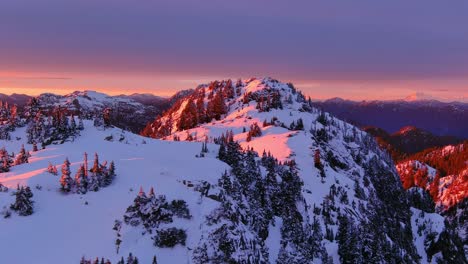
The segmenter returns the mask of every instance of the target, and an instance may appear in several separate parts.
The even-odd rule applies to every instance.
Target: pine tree
[[[127,264],[137,264],[139,263],[138,258],[133,256],[132,253],[129,253],[129,256],[127,258]]]
[[[10,155],[8,153],[4,147],[1,149],[0,150],[0,172],[8,172],[10,169],[12,162]]]
[[[66,158],[61,168],[62,174],[61,179],[60,177],[61,190],[65,192],[69,192],[72,190],[74,183],[73,185],[73,180],[70,175],[71,175],[70,167],[70,163],[68,159],[69,158]]]
[[[95,175],[100,174],[101,172],[99,161],[99,158],[97,153],[95,153],[94,161],[93,166],[90,171]]]
[[[111,161],[109,166],[109,170],[104,174],[104,177],[102,181],[102,186],[105,186],[103,187],[110,185],[114,179],[116,175],[115,172],[115,165],[114,161]]]
[[[80,115],[79,120],[78,129],[80,130],[84,130],[84,127],[83,120]]]
[[[147,204],[149,200],[148,199],[142,187],[140,187],[140,190],[137,196],[134,200],[134,201],[133,205],[129,206],[126,211],[124,215],[124,222],[132,226],[137,226],[141,223],[142,215],[141,208]]]
[[[323,166],[321,162],[320,151],[319,149],[316,149],[314,155],[314,165],[317,169],[322,170],[323,168]]]
[[[77,127],[75,119],[75,118],[72,114],[71,118],[70,127],[71,134],[72,132],[73,134],[76,133]]]
[[[440,178],[440,174],[438,173],[437,172],[429,188],[429,192],[434,201],[438,201],[439,191]]]
[[[89,183],[87,178],[85,175],[84,170],[84,166],[82,165],[81,164],[76,174],[75,175],[75,182],[78,194],[79,193],[84,194],[87,192]]]
[[[33,214],[33,201],[30,199],[34,196],[33,195],[29,187],[26,188],[22,187],[20,189],[19,185],[15,194],[15,203],[11,204],[10,208],[15,211],[21,216],[27,216]]]
[[[54,166],[50,161],[48,165],[47,172],[48,172],[54,175],[58,175],[58,172],[56,166]]]
[[[157,258],[155,254],[152,261],[152,264],[157,264],[158,262],[157,263]]]
[[[101,181],[98,175],[93,175],[89,177],[84,176],[88,181],[88,185],[87,189],[91,191],[97,192],[99,189],[101,185]],[[84,169],[83,170],[84,172]]]
[[[85,176],[88,176],[88,170],[89,172],[88,167],[88,155],[85,151],[84,156],[84,162]]]
[[[25,149],[23,144],[20,150],[20,151],[15,160],[14,165],[18,165],[26,163],[28,163],[28,160],[30,156],[30,155]]]

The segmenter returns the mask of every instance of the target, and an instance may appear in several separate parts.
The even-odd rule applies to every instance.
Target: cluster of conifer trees
[[[21,122],[20,118],[18,114],[18,107],[15,105],[11,105],[6,102],[0,101],[0,139],[5,140],[11,140],[11,137],[9,133],[15,129],[15,127],[21,124]]]
[[[40,143],[43,147],[50,144],[55,141],[62,143],[69,138],[78,135],[80,130],[84,129],[83,121],[81,117],[78,118],[78,124],[76,123],[76,119],[73,115],[69,116],[68,110],[61,107],[56,107],[51,113],[50,115],[44,115],[42,111],[38,111],[33,117],[34,112],[30,113],[31,117],[28,121],[27,130],[27,138],[29,144],[36,144]]]
[[[218,158],[231,166],[232,170],[223,174],[218,183],[220,206],[209,215],[206,220],[210,230],[207,236],[202,238],[198,245],[194,250],[193,259],[194,263],[269,263],[269,258],[265,243],[269,233],[269,225],[275,225],[275,218],[281,218],[283,222],[281,229],[281,247],[278,258],[278,263],[310,263],[315,258],[329,259],[321,242],[323,235],[318,221],[314,221],[312,226],[299,211],[305,210],[300,204],[304,201],[301,190],[302,182],[299,178],[294,160],[282,164],[269,154],[265,152],[260,159],[254,151],[241,149],[239,144],[228,137],[215,140],[221,144]],[[260,166],[266,167],[267,175],[262,175]]]
[[[66,158],[61,168],[61,175],[60,180],[61,190],[66,193],[70,192],[84,194],[89,191],[97,191],[101,188],[109,186],[116,177],[115,169],[115,165],[112,160],[108,166],[106,161],[101,164],[97,153],[95,153],[93,165],[89,170],[88,166],[87,153],[84,153],[84,162],[79,167],[75,175],[74,180],[71,176],[70,161]]]
[[[102,258],[100,260],[97,256],[93,261],[92,259],[88,259],[83,256],[81,260],[80,259],[80,264],[112,264],[110,260]],[[138,257],[134,256],[131,251],[126,259],[122,256],[120,260],[116,263],[119,264],[136,264],[143,263],[139,261]],[[157,258],[155,255],[152,259],[151,264],[156,264],[158,263]]]
[[[7,172],[9,171],[11,166],[19,165],[21,164],[28,163],[29,161],[29,157],[31,156],[29,152],[25,150],[25,149],[23,144],[22,146],[17,156],[13,153],[10,155],[7,150],[3,147],[0,151],[0,173],[3,172]]]
[[[128,207],[124,215],[124,223],[131,226],[137,226],[141,224],[150,234],[155,233],[153,238],[155,247],[173,247],[178,244],[184,245],[187,237],[185,230],[180,228],[172,227],[166,228],[161,225],[173,223],[173,217],[188,219],[192,217],[190,214],[189,208],[184,200],[173,200],[169,203],[164,195],[155,195],[153,187],[150,190],[147,196],[142,187],[132,205]],[[119,232],[120,228],[119,224],[114,228],[117,232],[116,246],[119,247],[121,242]]]

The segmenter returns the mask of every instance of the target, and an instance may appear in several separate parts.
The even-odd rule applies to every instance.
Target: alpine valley
[[[322,110],[325,106],[306,97],[290,83],[283,83],[271,78],[253,78],[246,80],[214,81],[166,98],[149,95],[111,96],[92,91],[78,92],[63,96],[45,94],[35,97],[19,95],[2,97],[0,108],[0,263],[123,263],[378,263],[467,263],[468,244],[467,233],[468,164],[467,145],[460,136],[443,138],[412,128],[391,135],[376,128],[363,130]],[[407,135],[424,134],[423,147],[407,149]]]

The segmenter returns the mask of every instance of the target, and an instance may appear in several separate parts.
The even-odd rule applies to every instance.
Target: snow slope
[[[300,192],[301,200],[295,201],[303,226],[309,225],[312,219],[318,219],[321,234],[332,233],[332,238],[323,239],[320,243],[326,250],[327,261],[340,262],[337,234],[341,215],[347,215],[358,230],[365,232],[380,245],[391,245],[407,262],[412,263],[424,253],[423,238],[411,236],[418,213],[410,209],[394,165],[388,154],[382,151],[372,137],[353,126],[311,107],[310,102],[289,85],[267,78],[247,80],[241,83],[233,97],[226,99],[227,112],[219,119],[199,124],[191,129],[179,131],[173,121],[178,121],[188,103],[183,97],[169,113],[158,120],[160,124],[166,122],[171,131],[164,141],[146,138],[116,129],[99,130],[87,122],[81,136],[62,145],[53,145],[34,153],[28,164],[12,167],[11,172],[0,174],[0,183],[13,189],[18,184],[27,184],[34,190],[35,214],[22,218],[14,213],[9,219],[0,218],[0,245],[2,260],[8,263],[76,263],[84,255],[89,258],[104,257],[114,262],[131,252],[146,264],[156,254],[160,263],[192,263],[192,252],[203,238],[209,237],[210,228],[206,222],[206,216],[221,204],[217,201],[201,195],[190,186],[203,181],[216,185],[222,173],[231,168],[216,158],[219,146],[211,143],[232,131],[234,139],[245,149],[252,148],[260,154],[267,151],[281,162],[295,160],[302,185]],[[189,220],[178,219],[170,225],[187,230],[187,247],[177,246],[172,249],[157,248],[142,228],[123,227],[121,249],[117,255],[115,244],[114,220],[120,219],[137,194],[140,187],[147,191],[154,186],[156,194],[165,194],[169,200],[182,199],[187,202],[193,218]],[[67,156],[72,164],[72,177],[82,161],[84,151],[91,155],[97,151],[101,160],[115,160],[117,176],[111,186],[84,195],[74,194],[65,195],[59,191],[59,177],[45,172],[49,162],[59,166]],[[275,225],[270,225],[265,245],[269,253],[269,262],[274,263],[282,249],[282,218],[275,217]],[[279,92],[283,107],[260,111],[255,101],[244,100],[243,95],[250,93],[268,93],[270,89]],[[25,140],[24,129],[18,129],[11,135],[22,139],[1,142],[8,150],[17,152]],[[0,193],[0,208],[7,207],[15,198],[8,193]],[[259,124],[262,135],[248,139],[249,130],[255,123]],[[204,140],[209,141],[207,157],[197,158]],[[289,125],[300,120],[304,123],[302,129]],[[374,227],[376,220],[379,224],[378,229],[370,232],[368,227]],[[313,263],[322,263],[322,259],[314,257]],[[324,169],[314,164],[318,158]],[[190,135],[196,142],[187,142]],[[260,175],[266,177],[263,166]],[[203,102],[207,105],[208,91]],[[113,141],[104,140],[112,135]],[[176,137],[184,142],[172,141]]]
[[[52,145],[43,150],[33,153],[29,164],[12,167],[11,172],[0,174],[0,183],[12,189],[7,193],[0,192],[0,209],[12,203],[15,197],[10,195],[17,184],[30,185],[34,194],[35,213],[27,217],[21,217],[13,213],[10,219],[0,218],[0,253],[3,263],[77,263],[83,255],[93,259],[97,256],[109,258],[113,262],[131,252],[146,264],[156,254],[161,263],[186,263],[189,253],[185,247],[177,247],[173,249],[160,249],[153,246],[148,236],[142,237],[137,231],[124,233],[120,252],[117,256],[114,242],[116,238],[112,228],[115,220],[121,218],[126,209],[133,201],[141,186],[147,191],[154,186],[156,194],[165,194],[168,199],[186,199],[193,216],[192,220],[179,223],[188,233],[188,247],[193,247],[199,238],[198,227],[203,220],[202,216],[213,209],[214,201],[201,198],[199,193],[187,188],[181,181],[186,180],[194,182],[201,180],[215,182],[228,166],[214,158],[217,149],[217,145],[209,145],[210,154],[205,158],[195,158],[200,151],[201,143],[169,142],[144,138],[124,131],[125,140],[110,142],[103,139],[111,134],[118,140],[122,132],[118,129],[99,130],[93,127],[91,122],[85,122],[86,128],[75,142],[68,142],[62,145]],[[59,176],[55,176],[45,171],[49,162],[60,166],[67,156],[71,161],[72,177],[83,160],[83,152],[88,152],[90,158],[95,151],[99,154],[101,160],[115,160],[118,176],[111,186],[84,195],[72,194],[65,195],[59,191]],[[7,142],[1,141],[0,146],[4,146],[10,151],[17,151],[24,140]],[[24,129],[19,129],[13,134],[24,138]],[[28,150],[33,148],[29,145],[25,145]],[[41,186],[41,191],[34,187]]]
[[[283,100],[283,109],[271,109],[267,111],[259,111],[255,101],[245,102],[244,98],[238,96],[231,99],[226,99],[227,113],[222,119],[200,124],[194,128],[182,131],[177,131],[177,120],[187,104],[186,100],[178,103],[179,107],[157,120],[155,124],[164,125],[166,121],[171,125],[172,133],[163,139],[168,140],[194,140],[211,142],[215,139],[232,131],[234,135],[234,140],[238,141],[244,149],[252,149],[259,153],[268,152],[282,162],[294,159],[298,166],[300,177],[304,183],[303,190],[303,195],[308,205],[322,206],[328,201],[331,189],[337,186],[344,188],[345,193],[349,200],[349,204],[337,204],[338,210],[349,212],[353,215],[358,215],[356,221],[366,222],[367,215],[362,212],[357,212],[350,204],[368,203],[358,198],[354,188],[356,183],[361,185],[366,175],[364,163],[375,158],[379,159],[388,172],[387,177],[393,177],[396,182],[400,182],[393,163],[387,153],[378,150],[375,141],[369,140],[369,136],[355,127],[318,110],[304,111],[304,104],[308,103],[297,94],[287,85],[268,78],[263,79],[253,79],[245,81],[237,94],[244,95],[251,93],[262,92],[267,88],[278,89]],[[337,242],[324,240],[324,245],[335,263],[339,263],[338,248]],[[314,164],[314,154],[318,150],[320,154],[320,158],[325,165],[325,178],[320,177],[320,171]],[[249,141],[247,137],[249,129],[253,124],[258,124],[261,128],[262,136],[254,137]],[[416,236],[414,241],[419,255],[425,254],[423,241],[420,236]],[[300,118],[305,126],[303,130],[289,129],[291,122],[297,122]],[[333,154],[334,158],[343,164],[344,169],[332,166],[329,161],[329,153]],[[316,133],[321,130],[326,130],[330,137],[324,144]],[[328,120],[326,125],[317,121],[322,114]],[[418,214],[414,210],[410,212],[414,225]],[[333,224],[328,226],[336,234],[339,226]],[[369,197],[371,190],[365,189],[365,196]],[[436,222],[440,226],[440,215],[434,214],[438,217]],[[202,92],[208,94],[212,91],[206,86],[208,90]],[[401,188],[401,186],[390,186],[386,188]],[[272,124],[268,123],[273,119],[277,120]],[[266,120],[267,126],[261,126]],[[328,224],[322,223],[322,229]],[[289,101],[285,98],[295,98]],[[431,175],[435,173],[431,170]]]

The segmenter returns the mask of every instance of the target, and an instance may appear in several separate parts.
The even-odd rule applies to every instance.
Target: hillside
[[[402,160],[413,154],[420,152],[424,150],[448,145],[461,143],[463,140],[449,136],[437,136],[427,131],[411,126],[404,127],[392,134],[387,133],[384,129],[368,126],[363,128],[364,131],[374,136],[381,147],[385,149],[391,154],[393,159],[397,162]]]
[[[410,156],[396,165],[397,170],[403,183],[405,189],[416,187],[426,191],[430,196],[434,202],[436,211],[440,213],[451,223],[456,226],[460,237],[464,239],[465,248],[468,244],[468,234],[466,231],[468,228],[467,220],[468,182],[468,141],[461,144],[429,149]]]
[[[155,255],[159,263],[407,263],[446,261],[450,263],[466,263],[463,246],[451,227],[445,225],[443,217],[418,203],[404,189],[390,156],[379,148],[373,137],[357,128],[315,108],[292,84],[285,84],[270,78],[258,79],[212,82],[184,95],[167,111],[146,127],[144,134],[166,140],[146,138],[114,127],[105,119],[106,111],[90,120],[67,116],[67,111],[56,110],[49,118],[46,113],[36,114],[27,126],[22,125],[31,112],[8,117],[5,121],[10,123],[9,137],[1,141],[6,150],[1,153],[4,172],[0,173],[0,208],[3,216],[0,220],[0,248],[13,249],[2,252],[2,261],[10,263],[71,263],[84,259],[106,258],[114,263],[131,253],[143,263],[149,263]],[[45,141],[44,148],[29,152],[19,151],[24,143],[26,150],[34,150],[36,141]],[[66,241],[59,248],[43,242],[48,241]],[[23,188],[16,191],[18,185],[31,187],[32,194]],[[94,152],[98,153],[100,162],[91,158]],[[110,162],[115,161],[115,175]],[[54,172],[53,165],[57,165],[57,176]],[[90,155],[86,163],[85,151]],[[68,156],[70,167],[64,161]],[[28,254],[21,254],[26,247]]]
[[[308,203],[323,204],[327,200],[326,190],[337,188],[350,192],[352,188],[363,185],[374,190],[382,206],[390,202],[394,208],[389,211],[399,210],[404,214],[405,198],[395,198],[397,194],[405,197],[404,193],[383,195],[384,189],[378,188],[390,188],[390,192],[402,190],[398,177],[389,158],[382,152],[368,135],[359,131],[356,127],[349,125],[313,108],[311,102],[295,91],[291,84],[284,84],[268,79],[249,79],[245,83],[239,81],[235,84],[231,81],[215,82],[198,88],[193,95],[178,102],[162,116],[145,129],[144,134],[169,140],[192,140],[216,142],[218,137],[231,137],[245,148],[254,150],[260,153],[269,153],[281,161],[294,160],[299,169],[299,175],[304,182],[305,198]],[[376,152],[378,159],[386,160],[387,167],[379,169],[397,178],[395,182],[380,183],[374,172],[369,172],[369,165]],[[339,205],[338,211],[360,215],[354,221],[363,225],[368,221],[357,221],[371,212],[365,210],[360,213],[344,205]],[[359,194],[349,195],[348,204],[363,204]],[[366,180],[366,173],[370,177],[373,187],[359,181]],[[320,162],[324,162],[324,169],[313,160],[320,156]],[[366,190],[363,200],[370,199]],[[323,225],[327,226],[331,224],[325,218]],[[194,122],[186,124],[184,120],[189,120]],[[223,99],[224,105],[218,102]],[[389,181],[388,174],[385,178]],[[280,98],[280,104],[276,98]],[[349,182],[350,179],[356,183]]]

